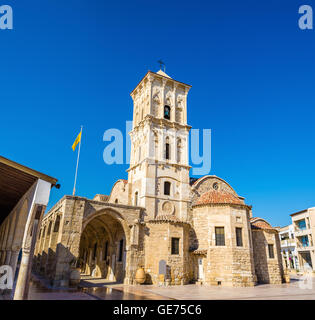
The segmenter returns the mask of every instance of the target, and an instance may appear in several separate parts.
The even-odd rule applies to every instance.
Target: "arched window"
[[[167,136],[165,146],[165,159],[168,160],[170,159],[170,146],[169,139]]]
[[[135,206],[138,206],[138,192],[135,192],[134,203]]]
[[[115,199],[115,203],[117,204],[118,203],[118,199]]]
[[[165,181],[164,184],[164,195],[170,195],[170,191],[171,183],[167,181]]]
[[[52,222],[53,221],[50,221],[48,229],[47,235],[50,235],[51,234]]]
[[[164,119],[170,120],[170,106],[166,105],[164,107]]]
[[[58,232],[59,231],[60,221],[60,216],[58,215],[56,219],[53,232]]]

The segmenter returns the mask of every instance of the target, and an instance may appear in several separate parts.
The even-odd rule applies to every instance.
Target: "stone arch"
[[[24,234],[24,227],[26,224],[28,216],[29,208],[28,200],[26,199],[25,199],[19,211],[19,213],[17,216],[17,222],[15,228],[13,244],[13,246],[18,248],[20,249],[22,245]]]
[[[51,220],[49,220],[48,227],[47,235],[50,236],[52,231],[53,221]]]
[[[195,189],[196,189],[201,186],[200,185],[204,183],[208,180],[218,180],[220,181],[227,186],[230,190],[231,191],[236,195],[238,195],[237,194],[233,188],[232,188],[230,184],[223,179],[219,177],[212,175],[207,175],[200,178],[194,183],[192,187]]]
[[[123,217],[118,211],[114,210],[111,208],[106,208],[95,212],[91,214],[83,220],[82,230],[82,234],[83,233],[85,229],[89,222],[90,222],[95,218],[100,217],[98,216],[108,215],[120,222],[125,233],[128,238],[130,238],[130,230],[126,221]],[[130,245],[130,239],[128,239],[127,244]]]
[[[53,232],[59,232],[61,220],[61,214],[58,214],[56,217],[54,225],[54,229]]]
[[[130,246],[130,228],[122,215],[117,211],[110,208],[106,208],[95,212],[86,217],[83,221],[81,237],[79,247],[79,262],[81,270],[84,274],[99,278],[104,278],[112,281],[123,282],[127,275],[127,257]]]
[[[42,231],[40,240],[39,251],[41,252],[43,251],[44,243],[46,235],[47,226],[45,224],[42,228]]]
[[[14,211],[10,219],[10,227],[6,246],[9,251],[10,249],[11,251],[13,242],[14,236],[15,227],[16,221],[16,217],[17,213],[18,212]]]
[[[166,105],[171,106],[169,107],[173,107],[174,103],[173,99],[173,95],[171,91],[168,91],[165,97],[165,101]]]

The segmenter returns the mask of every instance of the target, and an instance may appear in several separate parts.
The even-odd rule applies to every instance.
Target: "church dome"
[[[196,203],[196,205],[209,204],[240,204],[242,205],[243,203],[238,197],[229,192],[222,190],[211,190],[202,194],[199,198]]]
[[[267,221],[261,218],[257,217],[252,217],[250,220],[251,228],[253,229],[272,230],[274,229]]]

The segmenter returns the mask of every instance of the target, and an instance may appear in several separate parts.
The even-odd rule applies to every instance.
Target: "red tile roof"
[[[179,219],[179,218],[174,215],[159,215],[154,218],[156,219],[152,219],[148,221],[151,222],[165,222],[182,223],[188,223],[184,221]]]
[[[254,229],[271,230],[275,230],[268,222],[261,218],[257,217],[256,218],[252,217],[251,219],[250,217],[251,228]]]
[[[211,190],[202,194],[196,203],[197,205],[206,204],[243,204],[243,202],[236,196],[229,192],[221,190],[220,191],[216,190]]]

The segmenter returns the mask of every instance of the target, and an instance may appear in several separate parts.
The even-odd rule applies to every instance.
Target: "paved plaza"
[[[311,282],[305,283],[302,277],[294,276],[289,284],[275,285],[260,285],[250,288],[236,288],[187,285],[183,286],[159,287],[150,285],[129,286],[120,284],[111,283],[102,279],[98,279],[84,278],[81,282],[81,287],[79,290],[71,289],[60,289],[54,290],[46,287],[42,280],[33,278],[30,288],[29,297],[30,300],[315,300],[315,277],[311,277]]]

